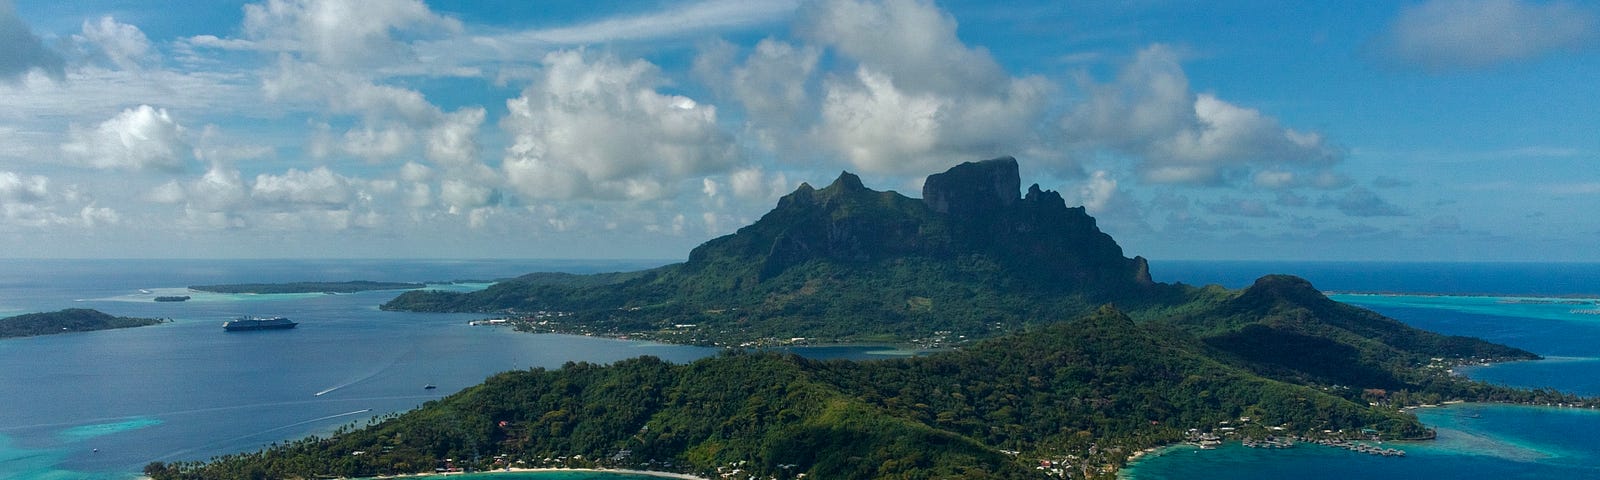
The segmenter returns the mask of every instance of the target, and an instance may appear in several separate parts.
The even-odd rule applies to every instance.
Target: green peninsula
[[[282,294],[305,293],[350,293],[380,290],[407,290],[425,288],[425,284],[415,283],[360,281],[347,281],[345,282],[299,282],[262,284],[256,283],[244,284],[197,285],[187,287],[192,290],[216,293],[235,294]]]
[[[164,323],[165,320],[157,319],[122,317],[115,316],[91,309],[65,309],[55,312],[33,313],[14,316],[0,319],[0,338],[8,338],[135,327]]]
[[[1422,331],[1370,311],[1331,301],[1304,279],[1272,274],[1241,290],[1153,282],[1145,259],[1127,256],[1081,207],[1068,208],[1059,194],[1033,186],[1022,196],[1016,160],[1004,158],[961,165],[926,179],[921,200],[866,188],[848,172],[823,190],[802,185],[757,222],[695,248],[686,262],[640,272],[593,275],[532,274],[469,293],[408,291],[382,307],[393,310],[494,313],[519,318],[522,328],[735,347],[716,357],[678,366],[647,357],[606,366],[570,363],[561,369],[509,372],[413,411],[255,453],[229,455],[206,462],[152,463],[145,472],[156,478],[311,478],[416,473],[451,467],[600,466],[682,471],[712,478],[1108,478],[1136,452],[1149,447],[1216,436],[1415,439],[1434,435],[1401,407],[1451,400],[1590,403],[1558,392],[1508,389],[1453,376],[1449,369],[1457,364],[1539,358],[1518,348]],[[884,340],[948,348],[924,357],[863,362],[815,361],[736,347]]]

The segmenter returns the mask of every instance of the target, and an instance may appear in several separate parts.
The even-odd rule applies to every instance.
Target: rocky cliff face
[[[1058,283],[1064,286],[1116,288],[1151,284],[1147,263],[1141,258],[1127,259],[1113,239],[1101,231],[1082,207],[1068,208],[1060,194],[1032,185],[1025,196],[1019,194],[1021,183],[1016,159],[1008,157],[962,164],[925,179],[922,200],[866,188],[857,176],[844,171],[831,185],[819,190],[805,184],[779,201],[778,206],[759,221],[729,236],[712,240],[690,253],[691,268],[729,258],[760,266],[757,280],[774,277],[793,266],[813,260],[859,263],[909,256],[941,258],[978,254],[992,257],[1018,275],[1037,282]]]
[[[1011,207],[1019,200],[1020,178],[1017,161],[1009,156],[985,161],[964,163],[941,173],[928,176],[923,185],[923,202],[936,212],[966,221],[972,220],[975,216],[989,214]]]
[[[1058,192],[1041,189],[1037,183],[1030,186],[1025,196],[1018,197],[1020,178],[1016,160],[1010,156],[985,161],[964,163],[942,173],[929,176],[923,186],[923,201],[931,209],[945,215],[956,246],[960,251],[988,253],[1007,261],[1010,267],[1043,279],[1083,284],[1103,283],[1118,284],[1130,281],[1143,285],[1151,284],[1147,262],[1142,258],[1127,259],[1113,239],[1098,229],[1095,220],[1081,207],[1068,207]]]

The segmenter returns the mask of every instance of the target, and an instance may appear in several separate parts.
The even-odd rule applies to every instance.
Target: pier
[[[1388,457],[1402,457],[1407,454],[1402,450],[1391,448],[1385,448],[1369,444],[1339,439],[1333,439],[1329,440],[1315,440],[1314,443],[1326,446],[1346,449],[1355,452]]]

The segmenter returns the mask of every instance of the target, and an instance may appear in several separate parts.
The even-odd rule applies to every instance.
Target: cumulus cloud
[[[710,178],[704,178],[702,181],[702,193],[709,197],[715,197],[719,194],[720,186],[718,182]]]
[[[411,130],[403,126],[393,126],[386,128],[374,128],[369,126],[350,130],[345,133],[339,145],[340,150],[347,154],[363,158],[371,162],[377,162],[387,159],[396,157],[409,150],[413,143],[413,135]]]
[[[172,180],[153,188],[144,194],[144,198],[149,201],[161,204],[175,204],[183,202],[187,198],[183,186],[176,180]]]
[[[1245,173],[1252,168],[1264,168],[1271,171],[1253,179],[1265,187],[1293,180],[1287,168],[1322,168],[1337,162],[1343,154],[1317,134],[1285,128],[1274,119],[1253,109],[1237,106],[1210,94],[1192,93],[1175,51],[1159,45],[1143,49],[1121,72],[1114,83],[1103,85],[1086,85],[1091,98],[1071,110],[1061,121],[1062,130],[1071,144],[1087,148],[1110,148],[1136,157],[1141,175],[1150,182],[1176,184],[1216,184],[1225,182],[1229,173]]]
[[[890,0],[882,3],[847,0],[819,2],[800,29],[807,37],[857,62],[853,74],[829,76],[823,83],[824,94],[818,136],[823,143],[844,154],[857,169],[881,173],[915,173],[936,170],[956,160],[995,156],[1032,143],[1036,124],[1052,86],[1040,77],[1011,78],[984,49],[967,47],[956,35],[956,20],[926,1]]]
[[[62,152],[70,159],[80,164],[103,169],[180,171],[193,153],[186,139],[186,130],[163,108],[141,105],[124,111],[91,129],[72,128],[69,134],[69,141],[61,146]]]
[[[768,120],[794,117],[810,104],[805,82],[812,77],[821,55],[820,49],[810,46],[798,46],[768,38],[758,43],[743,65],[733,68],[730,76],[731,88],[734,94],[751,114]]]
[[[439,196],[441,201],[448,207],[450,213],[457,214],[474,209],[491,205],[497,201],[497,195],[494,189],[483,185],[460,180],[447,180],[442,182]]]
[[[82,25],[82,32],[73,37],[82,47],[89,50],[90,56],[101,57],[124,70],[136,70],[150,58],[151,45],[149,39],[138,27],[118,22],[111,16],[105,16],[94,22],[84,21]]]
[[[1379,41],[1382,48],[1397,61],[1431,70],[1471,69],[1489,67],[1515,61],[1535,58],[1554,52],[1592,47],[1597,36],[1597,22],[1594,12],[1569,2],[1536,2],[1517,0],[1432,0],[1402,10]]]
[[[954,18],[931,3],[923,0],[887,0],[880,2],[856,0],[828,0],[819,2],[808,13],[809,21],[803,22],[801,29],[804,35],[861,62],[873,64],[876,69],[893,78],[905,89],[916,92],[998,91],[1005,88],[1012,81],[985,49],[967,47],[956,35],[957,23]]]
[[[426,154],[429,159],[441,164],[459,167],[469,165],[479,160],[479,146],[476,136],[485,119],[486,111],[483,107],[470,107],[444,116],[440,122],[431,129],[428,137]]]
[[[431,179],[434,174],[432,168],[415,162],[408,162],[402,166],[400,171],[401,179],[410,182],[423,182]]]
[[[377,0],[358,2],[334,0],[269,0],[263,3],[246,5],[242,39],[226,39],[205,35],[190,38],[187,43],[206,47],[292,53],[307,60],[327,65],[362,66],[388,65],[414,59],[416,54],[407,40],[461,31],[460,21],[435,14],[420,0]]]
[[[8,204],[29,204],[41,202],[49,196],[49,181],[47,177],[35,175],[25,176],[9,171],[0,171],[0,202]]]
[[[202,177],[189,183],[184,190],[188,208],[209,213],[226,212],[243,206],[248,199],[249,190],[238,171],[221,165],[213,165]]]
[[[298,207],[341,208],[347,206],[355,195],[350,180],[324,167],[319,167],[308,171],[290,169],[283,175],[262,174],[257,176],[251,190],[251,197],[263,202]]]
[[[16,81],[37,69],[57,79],[64,78],[64,62],[60,55],[46,46],[43,42],[19,16],[12,0],[0,0],[0,45],[4,45],[4,54],[0,54],[0,81]]]
[[[791,151],[811,148],[811,143],[802,132],[810,128],[816,120],[816,100],[810,89],[822,52],[820,48],[808,45],[796,45],[771,38],[761,40],[741,63],[736,63],[739,48],[725,41],[714,42],[705,46],[695,60],[692,73],[709,86],[721,97],[737,101],[745,109],[747,140],[769,151]]]
[[[323,166],[305,170],[291,168],[280,174],[261,173],[248,182],[238,170],[221,164],[214,164],[202,177],[185,182],[171,181],[146,192],[142,198],[152,202],[166,204],[182,204],[183,217],[178,225],[194,230],[222,230],[253,229],[273,231],[302,231],[307,230],[340,231],[353,228],[375,228],[385,224],[385,216],[370,207],[385,200],[376,197],[398,194],[402,202],[410,192],[403,192],[399,182],[392,180],[366,180],[345,176]],[[97,212],[90,212],[101,222],[105,219]]]
[[[269,100],[297,102],[335,114],[356,116],[360,123],[338,136],[327,123],[316,124],[312,148],[313,156],[322,157],[337,153],[358,157],[374,163],[416,154],[418,145],[428,159],[450,168],[465,168],[481,164],[478,134],[486,115],[485,108],[473,106],[446,113],[415,90],[380,83],[349,71],[284,58],[279,60],[276,71],[263,81],[263,90]]]
[[[33,228],[66,226],[91,227],[120,223],[120,215],[115,209],[97,206],[94,199],[79,192],[71,184],[64,188],[53,187],[48,177],[37,175],[24,175],[9,171],[0,171],[0,221],[0,230],[5,230],[9,227],[28,227]]]
[[[0,224],[0,228],[14,225],[36,227],[55,223],[55,217],[48,204],[50,189],[48,178],[36,175],[26,176],[7,171],[0,171],[0,219],[5,219],[5,224]]]
[[[739,160],[730,136],[717,125],[717,109],[683,96],[658,93],[658,68],[642,60],[624,62],[608,55],[591,59],[582,51],[562,51],[545,56],[543,74],[517,98],[506,101],[509,112],[501,125],[514,138],[503,164],[507,182],[523,194],[535,198],[567,198],[646,199],[666,197],[676,181],[730,167]]]
[[[1118,182],[1114,179],[1104,170],[1094,172],[1086,183],[1080,187],[1079,192],[1080,204],[1084,206],[1088,212],[1095,214],[1105,211],[1110,205],[1117,193]]]
[[[109,207],[99,207],[93,204],[85,206],[79,210],[78,218],[85,227],[94,227],[98,225],[113,225],[121,222],[121,216],[116,210]]]
[[[1120,232],[1148,231],[1151,227],[1145,218],[1146,206],[1127,190],[1126,185],[1109,171],[1097,170],[1091,173],[1075,188],[1076,198],[1072,189],[1063,192],[1063,196],[1069,204],[1076,202],[1101,221],[1101,228]],[[1180,197],[1156,197],[1157,202],[1184,202],[1180,204],[1154,205],[1159,210],[1187,210],[1187,200]]]
[[[737,170],[729,176],[729,182],[735,196],[746,200],[762,200],[774,198],[788,193],[793,187],[784,173],[780,172],[768,173],[759,167],[748,167]]]
[[[375,83],[367,78],[348,71],[285,58],[280,58],[275,72],[263,79],[262,88],[269,100],[301,101],[316,105],[324,105],[333,113],[358,115],[371,122],[392,119],[412,124],[421,124],[435,122],[441,114],[440,110],[415,90]]]

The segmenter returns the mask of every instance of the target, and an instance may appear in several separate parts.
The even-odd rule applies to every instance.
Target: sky
[[[1014,156],[1024,179],[1086,208],[1131,256],[1177,260],[1484,261],[1600,262],[1600,4],[1573,1],[1439,0],[1392,2],[1090,1],[752,0],[632,1],[203,0],[119,1],[0,0],[0,258],[685,258],[692,247],[754,221],[804,181],[820,188],[850,170],[872,188],[919,197],[922,178],[965,161]]]

